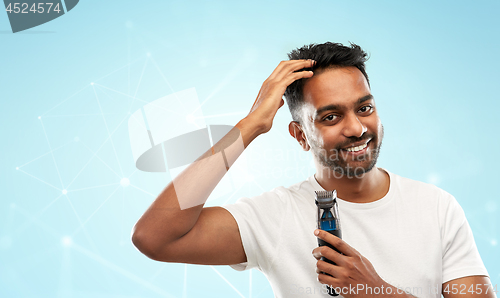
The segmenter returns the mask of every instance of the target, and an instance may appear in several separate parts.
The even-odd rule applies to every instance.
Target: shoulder
[[[400,176],[394,173],[390,173],[391,182],[391,186],[393,186],[400,196],[409,196],[416,199],[421,202],[425,201],[426,202],[438,201],[449,202],[454,200],[454,198],[451,194],[435,185]]]
[[[441,219],[452,214],[460,214],[460,218],[464,212],[455,198],[455,197],[448,192],[432,184],[423,182],[400,176],[396,174],[390,173],[392,187],[394,187],[394,191],[397,198],[413,209],[432,213],[436,212]]]

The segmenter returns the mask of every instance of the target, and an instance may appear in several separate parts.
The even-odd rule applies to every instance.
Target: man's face
[[[370,170],[375,166],[383,136],[383,127],[375,107],[375,103],[368,84],[362,73],[355,67],[344,67],[323,70],[305,82],[303,93],[305,103],[302,110],[302,119],[304,131],[312,151],[317,161],[323,166],[331,169],[336,177],[344,175],[348,177],[360,177]]]

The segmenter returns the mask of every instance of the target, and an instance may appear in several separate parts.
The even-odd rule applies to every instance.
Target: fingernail
[[[319,231],[320,232],[317,228],[314,232],[314,233],[316,236],[319,235]]]

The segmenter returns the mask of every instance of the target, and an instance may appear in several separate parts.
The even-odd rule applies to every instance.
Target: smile
[[[362,144],[358,146],[342,149],[343,150],[350,152],[359,152],[365,149],[367,146],[369,142],[370,141],[366,142],[368,143]]]

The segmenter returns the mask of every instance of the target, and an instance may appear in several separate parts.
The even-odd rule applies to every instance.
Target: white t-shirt
[[[388,172],[390,177],[390,187],[388,193],[382,199],[368,203],[350,203],[339,198],[338,205],[343,239],[371,262],[377,272],[385,281],[418,297],[440,297],[443,283],[457,278],[474,275],[488,275],[476,247],[472,233],[462,209],[453,196],[435,186],[405,178]],[[317,210],[314,191],[323,189],[312,175],[306,180],[287,188],[281,186],[254,198],[241,198],[234,204],[224,206],[234,217],[238,225],[247,259],[246,263],[231,266],[237,270],[257,268],[266,275],[277,297],[330,297],[325,290],[325,286],[317,282],[316,261],[311,251],[319,245],[313,232],[316,227]]]

